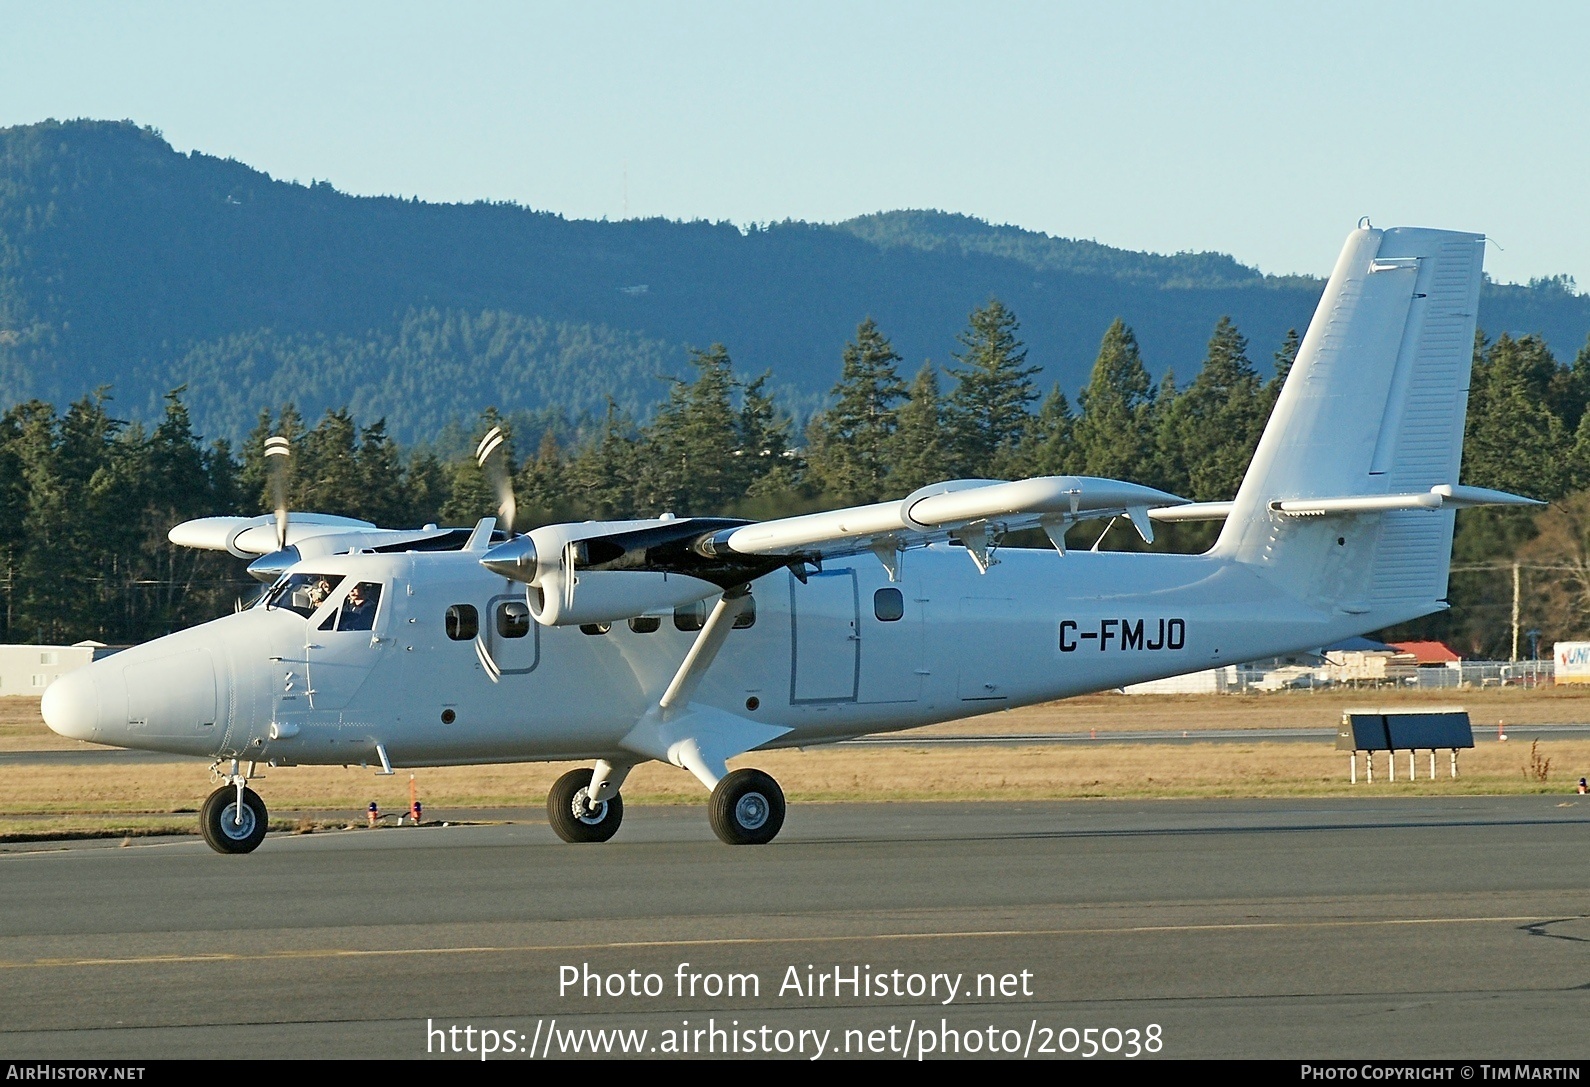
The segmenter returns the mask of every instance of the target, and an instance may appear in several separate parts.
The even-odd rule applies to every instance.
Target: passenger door
[[[485,620],[477,642],[482,665],[500,677],[528,675],[539,663],[539,624],[533,621],[524,594],[512,593],[493,597],[488,601]]]
[[[843,569],[809,574],[805,585],[790,575],[792,630],[791,702],[796,703],[856,701],[860,650],[856,577],[853,570]]]

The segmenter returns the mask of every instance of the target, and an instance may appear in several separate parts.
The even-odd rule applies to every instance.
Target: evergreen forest
[[[308,419],[292,401],[260,413],[239,444],[197,434],[186,388],[169,389],[153,423],[120,418],[108,389],[98,389],[60,409],[38,398],[20,402],[0,417],[0,641],[60,643],[90,638],[114,644],[140,641],[223,614],[251,589],[237,559],[171,547],[165,532],[184,518],[268,509],[262,451],[266,437],[283,433],[292,443],[291,508],[357,516],[388,527],[471,523],[494,512],[494,494],[469,454],[474,440],[495,424],[509,432],[520,529],[559,520],[676,514],[768,517],[902,496],[919,486],[946,478],[1078,474],[1130,479],[1202,501],[1228,500],[1235,492],[1299,344],[1293,329],[1267,350],[1256,349],[1230,318],[1217,320],[1192,379],[1153,378],[1133,329],[1118,318],[1107,327],[1075,401],[1056,383],[1043,386],[1014,310],[995,298],[969,312],[944,364],[908,362],[879,323],[864,319],[837,354],[838,381],[802,426],[771,385],[769,372],[748,373],[721,343],[688,352],[686,372],[644,417],[609,399],[603,412],[581,416],[489,409],[433,442],[400,444],[379,414],[341,405]],[[1551,500],[1545,512],[1476,510],[1459,513],[1450,610],[1391,634],[1443,637],[1469,657],[1508,655],[1511,563],[1520,563],[1527,585],[1524,620],[1546,643],[1590,633],[1590,342],[1566,363],[1538,336],[1482,336],[1476,341],[1462,482]],[[1130,529],[1087,521],[1071,529],[1074,546],[1143,549]],[[1213,541],[1218,525],[1161,526],[1155,550],[1203,550]],[[1006,546],[1048,546],[1041,536],[1006,540]]]

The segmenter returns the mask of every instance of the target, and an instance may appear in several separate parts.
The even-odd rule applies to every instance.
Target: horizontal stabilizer
[[[1152,509],[1147,513],[1152,520],[1165,523],[1222,520],[1228,516],[1233,506],[1232,502],[1219,502],[1191,503],[1184,505]]]
[[[1452,485],[1439,485],[1426,492],[1379,495],[1364,495],[1271,501],[1270,508],[1273,512],[1302,517],[1357,514],[1401,510],[1434,510],[1469,508],[1492,505],[1543,506],[1545,502],[1492,489]]]

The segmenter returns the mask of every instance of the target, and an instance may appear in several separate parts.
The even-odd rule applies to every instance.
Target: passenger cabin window
[[[308,619],[327,600],[344,579],[343,575],[331,574],[299,573],[282,579],[268,593],[264,600],[265,608],[279,608],[292,611]]]
[[[592,624],[582,624],[579,628],[583,634],[594,636],[606,635],[611,629],[611,623],[594,623]]]
[[[660,618],[656,616],[638,616],[628,620],[628,625],[632,632],[640,634],[646,634],[655,632],[660,628],[661,622]]]
[[[529,635],[531,618],[528,605],[520,601],[510,601],[499,605],[496,614],[496,629],[499,636],[505,639],[523,638]]]
[[[446,610],[445,623],[447,636],[454,641],[466,641],[475,638],[479,628],[477,608],[467,604],[452,605]]]
[[[874,610],[876,618],[883,622],[892,622],[900,620],[904,616],[903,595],[899,588],[885,587],[877,590],[874,595]]]

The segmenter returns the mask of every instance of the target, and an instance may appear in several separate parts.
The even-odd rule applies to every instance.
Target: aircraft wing
[[[724,528],[699,541],[696,549],[711,556],[786,556],[819,559],[874,551],[893,570],[889,554],[951,538],[965,544],[981,568],[991,564],[986,551],[1003,533],[1041,527],[1062,552],[1064,532],[1074,521],[1127,516],[1146,541],[1153,541],[1150,509],[1185,505],[1187,500],[1156,489],[1122,481],[1082,476],[1047,476],[1014,481],[960,480],[931,485],[899,500]]]
[[[277,550],[274,515],[268,514],[255,517],[227,516],[206,517],[187,521],[173,527],[168,534],[169,541],[179,546],[210,550],[227,550],[237,557],[261,556]],[[378,528],[368,521],[326,514],[299,513],[293,515],[287,526],[287,546],[293,546],[315,537],[352,533],[367,533]]]
[[[960,541],[982,571],[997,562],[992,553],[1006,532],[1040,527],[1063,553],[1065,529],[1075,521],[1126,516],[1146,541],[1154,538],[1149,510],[1186,504],[1185,498],[1129,482],[1082,476],[1050,476],[1011,481],[968,479],[931,484],[899,500],[758,522],[705,518],[671,518],[619,523],[591,522],[546,526],[490,549],[480,561],[498,575],[544,589],[540,600],[560,599],[568,615],[597,622],[574,601],[582,594],[594,600],[607,592],[602,574],[625,575],[627,581],[612,580],[615,614],[624,607],[661,605],[665,594],[685,590],[656,587],[656,599],[636,603],[633,574],[686,575],[705,587],[733,588],[786,565],[804,578],[807,565],[871,551],[895,579],[902,551],[946,540]]]

